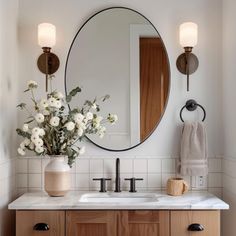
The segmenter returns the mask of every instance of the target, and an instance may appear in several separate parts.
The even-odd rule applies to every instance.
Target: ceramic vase
[[[70,168],[66,161],[66,157],[64,156],[50,156],[50,161],[45,168],[44,173],[44,179],[45,184],[44,188],[48,195],[54,197],[61,197],[65,195],[70,189]]]

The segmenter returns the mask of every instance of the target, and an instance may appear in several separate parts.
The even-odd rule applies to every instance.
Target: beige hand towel
[[[207,146],[207,142],[206,131],[203,123],[201,122],[185,122],[184,125],[182,136],[181,144],[180,161],[180,172],[182,175],[197,176],[206,176],[208,173],[208,167]]]

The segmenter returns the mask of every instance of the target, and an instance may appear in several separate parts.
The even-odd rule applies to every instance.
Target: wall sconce
[[[39,69],[42,73],[46,74],[46,93],[48,90],[48,76],[53,74],[58,70],[60,62],[58,56],[52,53],[51,52],[51,48],[55,45],[56,41],[56,28],[54,25],[47,23],[43,23],[38,25],[38,43],[42,48],[44,53],[40,55],[38,59],[37,64]]]
[[[199,64],[198,58],[192,52],[193,47],[197,45],[198,37],[198,28],[197,24],[191,22],[187,22],[180,25],[179,38],[181,46],[184,48],[185,52],[178,57],[177,60],[176,64],[179,71],[183,74],[187,75],[187,91],[189,91],[189,75],[194,73],[197,69]]]

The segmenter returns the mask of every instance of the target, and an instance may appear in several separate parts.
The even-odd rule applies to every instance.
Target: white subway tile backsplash
[[[134,159],[134,173],[147,173],[147,159]]]
[[[158,188],[160,189],[162,184],[161,179],[161,174],[148,174],[148,188]]]
[[[220,159],[218,159],[214,158],[216,159],[209,159],[209,172],[221,172],[222,170],[222,160]]]
[[[28,186],[28,174],[17,174],[17,187],[20,188],[27,188]]]
[[[208,180],[208,187],[221,187],[222,185],[222,177],[221,173],[209,173]]]
[[[148,159],[148,173],[160,173],[161,171],[161,159]]]
[[[115,168],[116,160],[114,159],[104,159],[104,173],[115,173]]]
[[[162,172],[165,173],[175,173],[176,171],[175,159],[162,159],[162,165],[161,163],[162,168]]]
[[[89,173],[89,168],[90,170],[89,163],[89,159],[82,159],[78,158],[76,161],[75,165],[76,167],[76,173]]]
[[[121,173],[133,173],[133,159],[121,159],[120,162],[120,169]]]
[[[27,159],[21,159],[23,158],[19,159],[21,158],[17,159],[17,164],[16,169],[17,173],[27,173],[28,171],[28,166]]]
[[[71,190],[76,190],[76,174],[75,173],[71,173],[70,175],[71,179],[71,183],[70,181],[71,186]]]
[[[84,189],[89,189],[89,178],[90,180],[89,174],[76,174],[76,188],[80,188],[82,189],[86,188]]]
[[[41,161],[43,160],[39,159],[29,159],[28,162],[28,173],[41,173],[42,171],[42,166]]]
[[[90,159],[90,173],[103,173],[103,159]]]
[[[42,188],[42,175],[40,174],[29,174],[28,177],[28,187],[31,188]]]
[[[151,156],[152,157],[138,156],[134,158],[128,157],[124,158],[123,155],[120,159],[121,181],[121,186],[122,190],[130,190],[129,181],[124,181],[124,178],[136,177],[145,179],[143,181],[139,181],[135,184],[138,190],[149,190],[147,191],[165,189],[168,178],[179,176],[176,172],[176,158]],[[71,190],[100,190],[100,181],[93,181],[92,178],[102,178],[100,177],[112,178],[112,181],[107,181],[107,190],[114,190],[115,184],[115,168],[116,158],[97,156],[99,157],[92,156],[94,157],[87,157],[77,158],[72,170],[71,171]],[[34,159],[32,158],[22,158],[17,160],[17,184],[19,192],[28,189],[28,190],[43,189],[44,183],[44,169],[50,160],[49,158],[41,158],[35,157]],[[222,185],[221,180],[221,160],[218,158],[213,158],[209,160],[209,167],[210,173],[208,182],[208,177],[206,177],[206,186],[203,188],[199,188],[196,184],[196,177],[185,176],[183,177],[189,184],[193,190],[202,189],[206,190],[208,187],[212,189],[220,189]],[[234,171],[231,164],[225,161],[223,163],[226,169],[230,169],[233,176],[235,171]],[[6,172],[4,176],[8,176],[10,174],[5,170],[10,168],[3,167],[0,169]]]

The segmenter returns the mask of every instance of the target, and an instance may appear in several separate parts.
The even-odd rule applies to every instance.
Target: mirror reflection
[[[107,94],[110,95],[110,99],[105,102],[102,107],[101,114],[105,116],[109,111],[117,115],[119,119],[115,126],[107,127],[106,134],[103,139],[97,138],[92,136],[88,138],[97,145],[106,149],[119,151],[129,149],[141,143],[150,136],[157,126],[165,110],[169,89],[169,77],[170,77],[168,57],[164,45],[160,36],[152,24],[142,15],[130,9],[122,8],[110,8],[102,11],[90,18],[79,31],[74,39],[68,55],[66,70],[66,90],[69,91],[73,88],[78,85],[83,88],[78,100],[74,100],[73,106],[79,105],[86,99],[91,100],[94,96],[101,97]]]

